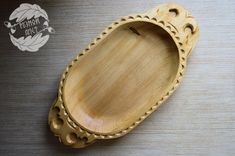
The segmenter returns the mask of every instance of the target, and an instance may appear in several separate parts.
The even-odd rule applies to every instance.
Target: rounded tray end
[[[83,148],[93,143],[94,143],[95,139],[94,136],[85,131],[84,131],[71,120],[66,112],[65,112],[63,104],[58,99],[52,106],[50,109],[48,118],[48,122],[50,129],[54,134],[55,136],[59,138],[59,141],[65,145],[69,146],[73,148]]]

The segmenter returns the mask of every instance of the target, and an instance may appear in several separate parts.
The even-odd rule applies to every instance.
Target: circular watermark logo
[[[46,11],[36,4],[32,4],[24,3],[17,8],[13,11],[9,18],[9,21],[4,21],[4,25],[10,30],[9,34],[12,42],[19,50],[24,51],[35,52],[39,50],[39,48],[46,44],[48,40],[51,33],[55,33],[55,30],[51,27],[49,25],[49,19],[47,14]]]

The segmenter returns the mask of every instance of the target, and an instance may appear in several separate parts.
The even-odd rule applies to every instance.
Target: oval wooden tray
[[[195,44],[199,33],[199,29],[193,17],[185,9],[178,5],[174,4],[163,4],[145,13],[127,16],[113,23],[104,31],[84,50],[68,65],[61,78],[58,96],[57,100],[50,109],[49,118],[49,124],[51,129],[60,139],[65,145],[69,145],[76,148],[82,148],[92,143],[98,139],[110,139],[119,137],[126,134],[145,119],[149,115],[161,105],[175,90],[179,84],[185,70],[187,58]]]

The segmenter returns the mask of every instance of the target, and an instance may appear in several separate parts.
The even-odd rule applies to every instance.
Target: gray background
[[[231,0],[216,1],[206,0],[197,1],[179,0],[175,1],[189,9],[196,18],[201,28],[201,34],[200,39],[188,62],[188,66],[186,74],[181,85],[170,99],[139,126],[126,136],[116,140],[101,142],[95,144],[85,149],[71,149],[60,144],[50,131],[47,125],[47,117],[49,108],[56,96],[60,75],[68,62],[108,25],[119,17],[133,13],[140,13],[152,8],[158,4],[166,1],[159,0],[103,0],[97,1],[93,0],[60,0],[30,1],[40,5],[48,13],[51,26],[55,28],[56,34],[52,35],[45,46],[35,53],[21,52],[10,41],[8,31],[3,25],[3,21],[8,19],[12,11],[25,1],[8,1],[0,1],[0,117],[0,155],[101,155],[187,155],[209,155],[213,156],[220,155],[230,156],[235,155],[235,8],[235,1]]]

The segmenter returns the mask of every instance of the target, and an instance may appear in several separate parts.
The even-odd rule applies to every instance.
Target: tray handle
[[[95,139],[93,135],[89,134],[89,133],[84,131],[71,120],[68,115],[65,111],[65,109],[61,100],[57,99],[54,103],[50,109],[49,113],[48,122],[49,125],[51,130],[54,134],[54,135],[58,137],[60,141],[61,142],[66,145],[70,146],[74,148],[82,148],[94,143]]]
[[[159,5],[155,8],[147,12],[145,14],[151,18],[157,18],[155,19],[161,22],[163,27],[168,27],[171,31],[172,32],[170,35],[177,39],[180,44],[180,46],[184,48],[183,54],[184,52],[187,57],[189,56],[197,41],[199,36],[199,28],[197,23],[195,19],[186,9],[181,6],[177,4],[168,3],[170,4],[163,4]]]

